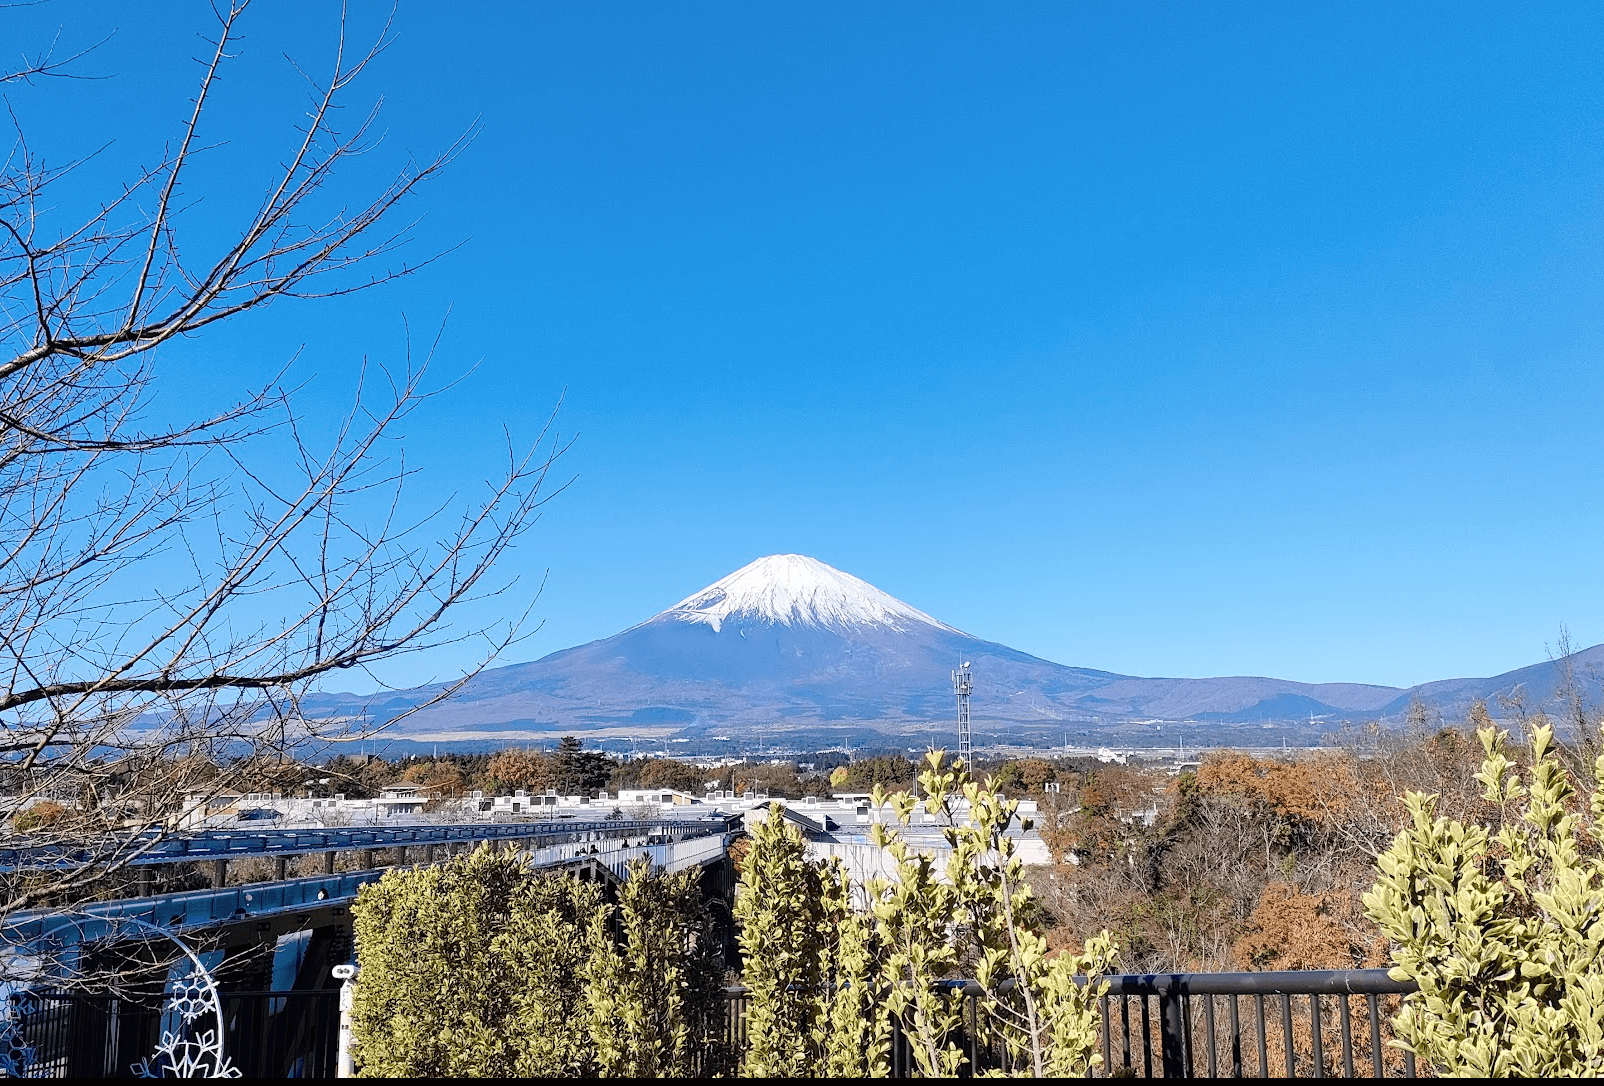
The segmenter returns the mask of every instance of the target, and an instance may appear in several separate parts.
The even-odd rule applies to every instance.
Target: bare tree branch
[[[209,145],[213,102],[235,53],[250,0],[215,7],[217,21],[190,109],[173,143],[74,218],[64,180],[81,189],[95,155],[55,166],[41,156],[13,115],[16,137],[0,165],[0,676],[0,817],[48,799],[60,813],[29,832],[29,843],[72,842],[74,862],[48,872],[0,877],[0,912],[74,899],[114,878],[153,844],[192,795],[214,795],[262,764],[292,764],[298,751],[331,738],[382,730],[388,719],[322,720],[302,709],[319,678],[344,671],[373,676],[379,664],[448,645],[474,645],[481,668],[521,636],[529,601],[486,626],[460,623],[463,605],[511,592],[493,573],[557,492],[547,478],[566,445],[548,421],[527,445],[513,441],[477,496],[430,494],[402,453],[401,432],[447,387],[428,378],[442,340],[392,366],[367,361],[348,408],[323,439],[300,412],[289,366],[274,366],[226,408],[188,421],[151,423],[166,347],[284,298],[333,298],[410,275],[435,257],[396,260],[411,228],[395,211],[459,155],[475,129],[424,162],[407,161],[378,190],[352,202],[340,188],[340,166],[374,147],[375,106],[348,132],[333,125],[353,85],[385,47],[388,23],[366,50],[349,51],[342,14],[333,64],[318,78],[294,66],[311,91],[303,125],[253,205],[202,260],[185,255],[193,164]],[[62,75],[95,47],[64,56],[54,43],[0,82]],[[479,669],[473,667],[402,717],[452,695]]]

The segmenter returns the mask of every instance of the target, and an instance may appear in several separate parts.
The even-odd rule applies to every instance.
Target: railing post
[[[1161,1060],[1163,1077],[1168,1078],[1189,1077],[1185,1059],[1181,991],[1181,976],[1172,974],[1163,981],[1160,993]]]
[[[351,1043],[351,1014],[354,1002],[354,987],[352,982],[358,974],[358,967],[354,964],[344,964],[333,967],[333,976],[342,981],[339,999],[339,1022],[336,1078],[354,1078],[354,1068]]]

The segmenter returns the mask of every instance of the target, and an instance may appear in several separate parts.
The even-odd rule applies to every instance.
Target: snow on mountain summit
[[[951,628],[860,579],[807,556],[790,554],[768,556],[757,560],[675,605],[659,617],[709,624],[716,633],[731,618],[761,621],[788,626],[884,626],[901,631],[907,623],[919,623],[950,631]]]

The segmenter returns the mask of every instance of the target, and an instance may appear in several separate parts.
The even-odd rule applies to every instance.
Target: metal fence
[[[1100,1002],[1100,1077],[1415,1077],[1413,1056],[1385,1044],[1391,1037],[1388,1021],[1412,985],[1391,980],[1384,970],[1113,975]],[[125,1078],[158,1044],[164,1013],[159,1003],[106,996],[31,993],[24,1013],[13,1013],[13,1040],[31,1050],[26,1077]],[[338,990],[289,992],[239,992],[222,994],[226,1056],[246,1077],[321,1078],[334,1076],[338,1029]],[[961,1074],[1015,1069],[978,984],[958,979],[947,984],[962,997],[962,1027],[947,1039],[968,1057]],[[725,1035],[703,1069],[707,1075],[734,1075],[747,1039],[749,1000],[746,988],[728,988]],[[908,1038],[894,1022],[890,1066],[892,1077],[913,1077],[918,1070]]]
[[[10,1073],[27,1078],[138,1078],[136,1067],[153,1057],[163,1031],[177,1028],[170,1011],[159,1001],[111,996],[34,992],[13,1001],[16,1006],[8,1032]],[[224,1029],[224,1051],[231,1064],[246,1078],[332,1078],[335,1074],[338,1037],[338,989],[288,992],[238,992],[221,994]]]
[[[1100,1000],[1099,1077],[1416,1077],[1413,1056],[1385,1043],[1392,1038],[1389,1022],[1413,984],[1391,980],[1386,970],[1201,973],[1110,976],[1108,991]],[[968,1058],[961,1075],[1016,1069],[996,1023],[989,1020],[980,985],[959,979],[948,984],[963,995],[960,1030],[948,1038]],[[745,987],[728,988],[729,1012],[726,1051],[738,1054],[746,1041],[749,998]],[[891,1077],[913,1077],[918,1070],[908,1038],[894,1021],[890,1059]]]
[[[1391,1037],[1389,1021],[1397,1012],[1399,1000],[1416,986],[1390,979],[1386,970],[1366,970],[1203,973],[1112,977],[1101,1003],[1103,1073],[1158,1077],[1416,1077],[1413,1055],[1385,1044]]]

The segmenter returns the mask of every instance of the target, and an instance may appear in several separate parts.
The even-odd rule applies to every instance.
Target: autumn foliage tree
[[[533,792],[541,792],[551,785],[553,777],[552,770],[547,758],[540,753],[523,749],[507,748],[496,753],[487,766],[485,775],[491,785],[499,791],[510,792],[521,789]]]

